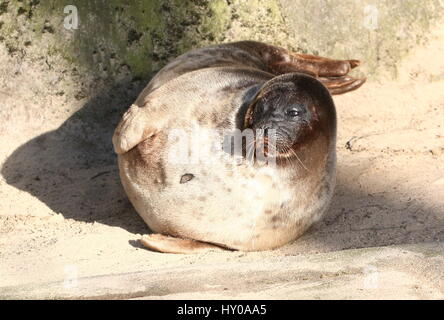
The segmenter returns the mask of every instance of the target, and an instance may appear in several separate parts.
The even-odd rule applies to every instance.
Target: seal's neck
[[[243,92],[241,99],[241,104],[237,112],[236,117],[236,128],[242,130],[249,128],[246,124],[246,119],[251,115],[254,103],[257,99],[258,94],[263,85],[264,84],[257,84],[250,87]]]

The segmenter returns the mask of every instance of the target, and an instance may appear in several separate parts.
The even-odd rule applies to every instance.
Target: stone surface
[[[425,298],[442,297],[442,244],[444,240],[444,127],[444,33],[441,1],[361,1],[261,1],[257,0],[203,1],[130,1],[119,0],[69,1],[11,1],[0,1],[0,157],[0,290],[5,298],[15,295],[49,297],[52,289],[61,297],[76,296],[137,298],[168,297],[185,297],[342,298]],[[338,184],[331,208],[323,220],[297,241],[275,251],[251,253],[230,252],[213,255],[167,255],[146,251],[136,240],[149,231],[129,203],[120,184],[110,137],[122,113],[132,103],[151,75],[173,57],[192,47],[218,42],[243,39],[260,40],[311,53],[365,59],[360,69],[371,78],[360,90],[334,98],[338,113]],[[139,274],[168,277],[168,270],[191,277],[167,285],[148,281],[143,289],[132,287]],[[95,292],[62,291],[59,281],[77,278],[94,283]],[[68,30],[63,27],[66,4],[75,4],[79,11],[79,30]],[[364,269],[372,275],[374,265],[380,274],[380,285],[376,291],[363,289]],[[370,4],[377,6],[380,17],[377,30],[366,28],[369,11],[363,11]],[[223,291],[203,284],[223,285],[225,279],[241,279],[244,286]],[[263,265],[273,270],[277,278],[264,271]],[[430,246],[435,253],[428,257],[424,250]],[[347,257],[356,253],[356,260]]]
[[[223,264],[203,264],[191,267],[171,268],[75,279],[71,278],[61,282],[0,288],[0,299],[228,299],[400,299],[444,299],[444,243],[348,250],[319,254],[277,257],[267,259],[257,263],[241,263],[234,261]]]
[[[352,57],[365,61],[365,65],[359,68],[359,72],[369,77],[377,77],[383,75],[393,78],[399,77],[400,73],[399,67],[400,63],[412,49],[427,42],[430,38],[430,30],[439,23],[444,14],[444,3],[438,0],[424,1],[419,2],[414,0],[347,0],[343,1],[325,0],[280,0],[283,15],[286,21],[288,28],[300,49],[313,53],[337,58],[346,57]]]

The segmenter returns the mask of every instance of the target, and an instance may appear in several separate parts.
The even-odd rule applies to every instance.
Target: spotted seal
[[[143,237],[140,241],[149,249],[172,253],[189,253],[225,249],[249,251],[273,249],[295,240],[311,225],[322,217],[332,197],[335,181],[336,153],[336,111],[331,95],[344,93],[359,88],[366,81],[348,76],[349,71],[359,65],[358,60],[336,60],[291,52],[283,48],[254,41],[244,41],[206,47],[183,54],[164,67],[149,83],[123,117],[116,129],[113,138],[114,149],[117,154],[122,184],[133,206],[154,233]],[[240,161],[233,161],[234,154],[220,156],[224,151],[212,149],[206,153],[207,161],[198,161],[191,156],[197,147],[213,144],[215,131],[221,146],[226,142],[226,132],[241,132],[241,138],[246,130],[253,133],[253,143],[242,145]],[[263,146],[266,161],[243,161],[251,147]],[[200,138],[197,144],[189,141],[191,136]],[[268,133],[273,131],[274,139],[271,146]]]

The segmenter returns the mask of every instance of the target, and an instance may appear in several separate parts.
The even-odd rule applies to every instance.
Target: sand
[[[435,242],[440,247],[444,241],[444,55],[444,27],[434,31],[433,38],[425,47],[419,47],[399,65],[399,79],[371,79],[358,91],[334,97],[338,115],[338,183],[331,207],[323,220],[295,242],[274,251],[246,253],[235,252],[182,255],[154,253],[141,247],[136,240],[149,231],[127,200],[119,181],[115,157],[110,148],[110,137],[119,115],[110,116],[106,125],[89,119],[96,112],[94,100],[68,100],[57,92],[58,73],[40,64],[34,64],[9,56],[4,47],[0,47],[0,60],[5,62],[0,68],[1,101],[0,120],[0,287],[34,284],[77,278],[146,272],[149,277],[156,277],[156,273],[171,268],[177,272],[223,265],[228,271],[215,275],[221,281],[231,271],[262,265],[266,269],[270,260],[270,272],[262,276],[261,281],[272,279],[275,268],[284,268],[289,262],[302,264],[318,254],[328,260],[334,252],[345,252],[349,249],[369,250],[373,247],[398,246]],[[300,298],[352,298],[361,296],[354,282],[348,282],[346,295],[341,290],[319,291],[315,297],[299,285],[289,291],[281,282],[264,293],[252,284],[250,290],[247,285],[237,297],[256,298],[291,297]],[[428,295],[415,295],[411,286],[423,283],[410,274],[393,279],[385,268],[381,274],[395,282],[399,279],[406,291],[399,291],[399,297],[444,298],[444,288],[436,281]],[[180,295],[180,287],[164,293],[168,297],[224,298],[236,296],[236,287],[207,294],[198,290],[191,295]],[[126,101],[142,88],[136,86],[123,98],[105,97],[112,104],[119,99]],[[378,298],[397,297],[394,289],[383,292]],[[348,262],[365,268],[358,258]],[[132,297],[150,296],[150,291],[144,291]],[[434,279],[442,279],[443,274],[433,274]],[[152,295],[162,296],[162,292]]]

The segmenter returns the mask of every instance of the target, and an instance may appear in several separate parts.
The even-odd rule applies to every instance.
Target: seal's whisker
[[[294,150],[286,143],[285,144],[281,146],[281,148],[283,152],[280,152],[281,156],[281,158],[285,159],[286,163],[291,165],[289,166],[294,167],[301,167],[306,170],[308,171],[308,170]],[[295,164],[293,161],[293,156],[298,160]]]
[[[306,171],[309,171],[307,167],[304,165],[302,161],[294,150],[290,148],[290,151],[295,157],[301,165]]]
[[[286,163],[292,167],[294,167],[294,164],[289,157],[283,157],[283,158],[286,162]],[[289,153],[288,152],[289,147],[286,145],[283,146],[283,150],[285,153]]]

